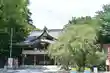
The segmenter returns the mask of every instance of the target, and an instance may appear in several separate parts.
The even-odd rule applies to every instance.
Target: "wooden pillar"
[[[23,53],[24,49],[25,48],[22,48],[22,65],[24,65],[24,61],[25,59],[24,60],[25,56]]]
[[[36,55],[34,55],[34,65],[36,65]]]
[[[53,58],[54,64],[55,66],[56,64],[56,56],[54,60]]]
[[[22,65],[24,65],[25,55],[23,53],[22,60]]]

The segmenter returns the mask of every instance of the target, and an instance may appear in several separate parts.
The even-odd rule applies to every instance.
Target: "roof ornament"
[[[47,31],[47,27],[45,25],[43,30],[46,31]]]

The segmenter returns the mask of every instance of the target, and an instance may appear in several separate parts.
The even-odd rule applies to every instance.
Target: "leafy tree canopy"
[[[31,13],[29,11],[28,7],[27,7],[29,3],[29,1],[27,0],[0,0],[0,36],[1,34],[0,39],[0,53],[6,53],[3,55],[9,54],[10,37],[11,33],[11,28],[13,28],[13,43],[19,42],[25,40],[23,39],[27,36],[28,32],[36,28],[34,27],[36,26],[32,25],[32,21],[30,17]],[[12,48],[17,50],[15,52],[19,50],[16,49],[17,47]],[[14,54],[14,51],[13,52]]]
[[[99,40],[98,41],[103,44],[105,44],[110,43],[110,4],[106,4],[105,6],[104,4],[102,8],[104,9],[101,11],[96,12],[97,14],[96,18],[100,20],[101,24],[100,23],[100,28],[98,34]]]
[[[49,56],[51,56],[51,58],[55,59],[58,65],[59,64],[60,64],[67,68],[72,65],[73,66],[77,66],[81,68],[84,68],[86,66],[92,66],[101,64],[102,62],[105,58],[105,57],[104,53],[99,51],[100,47],[100,45],[95,43],[96,41],[96,30],[91,26],[87,24],[82,24],[84,25],[72,25],[65,29],[62,35],[61,35],[56,43],[51,45],[49,48]]]

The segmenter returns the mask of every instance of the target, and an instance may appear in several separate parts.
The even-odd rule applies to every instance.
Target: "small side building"
[[[22,49],[22,65],[53,65],[54,64],[54,60],[53,60],[48,57],[47,48],[48,46],[56,41],[58,37],[62,32],[62,29],[47,29],[45,26],[43,30],[37,30],[30,32],[30,34],[26,39],[25,41],[18,43],[16,44],[19,45]]]
[[[107,69],[105,70],[110,71],[110,44],[103,44],[103,47],[106,53],[107,57],[106,58],[106,62],[105,62],[107,66]]]

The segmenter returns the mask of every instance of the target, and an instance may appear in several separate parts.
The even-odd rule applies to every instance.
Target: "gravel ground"
[[[1,68],[0,73],[56,73],[56,71],[43,70],[37,69],[20,69],[14,70],[10,69],[6,70],[7,69],[2,69]]]

